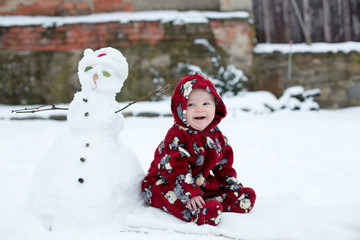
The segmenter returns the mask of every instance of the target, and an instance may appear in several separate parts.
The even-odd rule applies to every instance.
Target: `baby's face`
[[[188,98],[186,113],[186,119],[189,124],[193,128],[197,130],[202,131],[212,122],[215,116],[215,110],[216,108],[214,96],[208,92],[201,88],[194,88],[191,92]]]

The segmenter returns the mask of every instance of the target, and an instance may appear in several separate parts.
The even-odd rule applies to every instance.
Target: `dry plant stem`
[[[153,92],[152,92],[145,96],[132,102],[131,102],[127,105],[119,110],[118,110],[114,113],[117,113],[122,111],[132,105],[149,97],[157,93],[161,93],[167,90],[168,89],[172,86],[176,84],[178,82],[173,82],[175,83],[172,83]]]
[[[68,110],[68,108],[61,108],[57,107],[53,104],[48,104],[46,105],[42,105],[38,107],[27,108],[15,110],[12,110],[12,113],[32,113],[44,111],[53,110]],[[49,107],[47,106],[51,106],[50,108],[46,108],[44,107]]]
[[[15,110],[12,110],[12,113],[32,113],[44,111],[55,110],[67,110],[70,108],[61,108],[57,107],[53,104],[48,104],[46,105],[42,105],[38,107],[27,108]],[[164,92],[165,91],[177,83],[178,82],[174,82],[153,92],[152,92],[141,98],[129,103],[129,104],[119,110],[118,109],[115,113],[121,112],[122,111],[132,105],[149,97],[155,94]],[[94,78],[94,83],[96,80],[94,76]],[[48,108],[45,108],[49,106],[52,106]]]

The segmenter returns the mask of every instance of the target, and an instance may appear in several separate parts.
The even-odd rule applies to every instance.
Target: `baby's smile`
[[[202,131],[212,122],[215,116],[215,103],[214,96],[205,90],[201,88],[196,88],[192,90],[189,96],[187,108],[186,113],[186,119],[190,126],[197,130]]]
[[[206,119],[206,116],[198,116],[193,118],[196,120],[202,120]]]

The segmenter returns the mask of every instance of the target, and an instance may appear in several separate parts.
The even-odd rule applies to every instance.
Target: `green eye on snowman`
[[[105,71],[101,72],[103,73],[103,76],[108,77],[112,76],[111,75],[109,72]]]
[[[106,71],[102,71],[103,76],[106,77],[111,77],[111,74],[110,73]],[[93,67],[89,66],[85,68],[84,72],[87,72],[93,69]]]
[[[84,72],[87,72],[91,70],[92,69],[94,68],[90,66],[89,66],[85,68]]]

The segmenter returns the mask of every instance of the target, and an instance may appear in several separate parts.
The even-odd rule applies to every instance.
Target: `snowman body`
[[[122,222],[127,214],[133,210],[137,204],[141,203],[140,184],[144,174],[141,166],[133,152],[123,144],[118,136],[123,127],[123,116],[116,112],[119,108],[115,98],[116,92],[120,91],[123,82],[126,78],[128,72],[115,64],[124,64],[124,60],[116,49],[106,48],[93,52],[86,49],[84,58],[79,63],[79,79],[82,85],[82,91],[76,93],[69,107],[68,120],[71,129],[56,140],[44,159],[39,165],[34,174],[30,195],[31,204],[34,212],[46,228],[53,229],[57,224],[83,227],[109,223],[115,221]],[[112,59],[105,59],[109,54]]]

